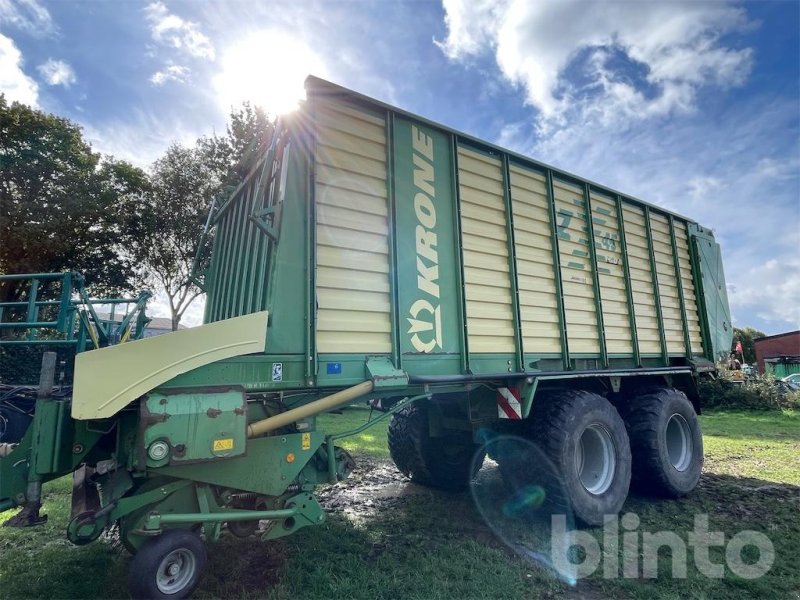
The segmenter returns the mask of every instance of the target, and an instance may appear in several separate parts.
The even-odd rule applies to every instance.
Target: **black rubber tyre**
[[[7,406],[0,406],[0,443],[18,443],[22,438],[27,430],[32,418],[31,416]]]
[[[474,443],[471,432],[463,431],[452,431],[440,437],[430,437],[429,432],[427,405],[413,404],[394,414],[388,429],[388,443],[391,456],[399,471],[416,483],[442,489],[453,490],[466,488],[481,466],[485,455],[475,456],[481,451],[481,445]]]
[[[197,533],[183,529],[167,529],[160,535],[146,541],[135,554],[131,562],[129,574],[129,591],[133,599],[181,599],[189,597],[198,585],[207,562],[207,552],[204,544]]]
[[[670,388],[653,390],[632,398],[625,419],[631,444],[633,463],[633,482],[636,489],[645,493],[671,497],[681,497],[692,491],[700,479],[703,463],[703,440],[697,416],[691,403],[683,392]]]
[[[587,391],[570,390],[550,393],[536,400],[530,431],[530,436],[552,463],[551,472],[556,472],[560,478],[558,485],[543,478],[548,496],[557,503],[568,506],[579,521],[590,526],[603,525],[605,515],[617,515],[627,498],[631,479],[631,451],[624,422],[614,407],[603,397]]]

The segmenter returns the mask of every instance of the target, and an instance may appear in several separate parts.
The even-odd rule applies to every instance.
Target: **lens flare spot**
[[[531,511],[535,511],[543,506],[546,495],[546,491],[541,486],[535,485],[528,485],[517,491],[503,504],[503,514],[508,517],[523,517],[530,514]]]

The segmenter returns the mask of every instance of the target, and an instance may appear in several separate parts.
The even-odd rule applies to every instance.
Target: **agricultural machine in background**
[[[62,378],[55,355],[45,353],[38,386],[24,388],[26,427],[16,426],[0,448],[0,510],[21,507],[9,524],[28,527],[42,522],[41,484],[72,472],[74,483],[68,538],[77,545],[91,542],[112,525],[132,555],[130,589],[134,597],[186,597],[197,587],[206,559],[205,541],[216,541],[223,532],[271,540],[326,519],[313,493],[316,486],[345,479],[355,463],[335,441],[356,431],[328,436],[316,427],[316,416],[356,400],[378,401],[389,409],[369,424],[392,415],[388,445],[397,468],[417,483],[453,489],[467,486],[487,453],[478,431],[497,431],[536,443],[558,472],[557,493],[537,472],[538,465],[489,448],[503,476],[541,484],[545,496],[565,496],[578,521],[594,526],[621,509],[631,482],[672,498],[689,493],[699,480],[702,458],[697,380],[715,372],[715,360],[730,348],[731,328],[720,254],[712,233],[693,221],[317,79],[309,77],[304,107],[277,125],[274,139],[249,176],[228,200],[211,205],[206,235],[215,230],[209,270],[194,275],[207,294],[204,326],[140,340],[143,301],[118,324],[103,324],[92,311],[93,303],[64,292],[55,317],[37,317],[36,283],[27,297],[25,320],[1,326],[26,332],[10,344],[37,343],[36,332],[46,324],[56,332],[46,339],[74,349],[74,367]],[[16,410],[17,402],[4,395],[2,411]]]

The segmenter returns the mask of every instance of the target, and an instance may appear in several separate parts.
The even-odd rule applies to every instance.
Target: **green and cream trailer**
[[[307,99],[296,113],[278,121],[273,139],[248,177],[230,197],[211,205],[205,236],[211,255],[197,259],[209,267],[194,277],[206,293],[205,325],[153,338],[131,341],[77,354],[71,393],[53,395],[46,367],[26,434],[0,447],[0,509],[22,506],[13,523],[22,527],[40,522],[41,482],[74,471],[73,517],[67,535],[75,544],[90,542],[115,523],[132,558],[131,591],[138,597],[184,597],[196,587],[206,556],[201,537],[213,542],[223,531],[272,539],[325,520],[313,488],[346,477],[354,462],[316,423],[315,416],[353,401],[370,401],[391,416],[388,441],[393,461],[414,483],[449,488],[467,487],[488,450],[504,477],[535,481],[539,467],[486,445],[487,435],[514,436],[534,444],[551,467],[541,486],[556,485],[579,521],[593,526],[621,509],[632,481],[648,491],[675,497],[691,492],[699,479],[702,459],[697,380],[715,373],[715,360],[729,350],[732,331],[719,249],[712,232],[692,220],[310,76],[306,83]]]

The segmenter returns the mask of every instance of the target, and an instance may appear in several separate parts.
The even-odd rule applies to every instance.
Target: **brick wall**
[[[782,356],[800,356],[800,330],[766,337],[755,340],[755,350],[758,373],[763,374],[765,371],[764,359]]]

